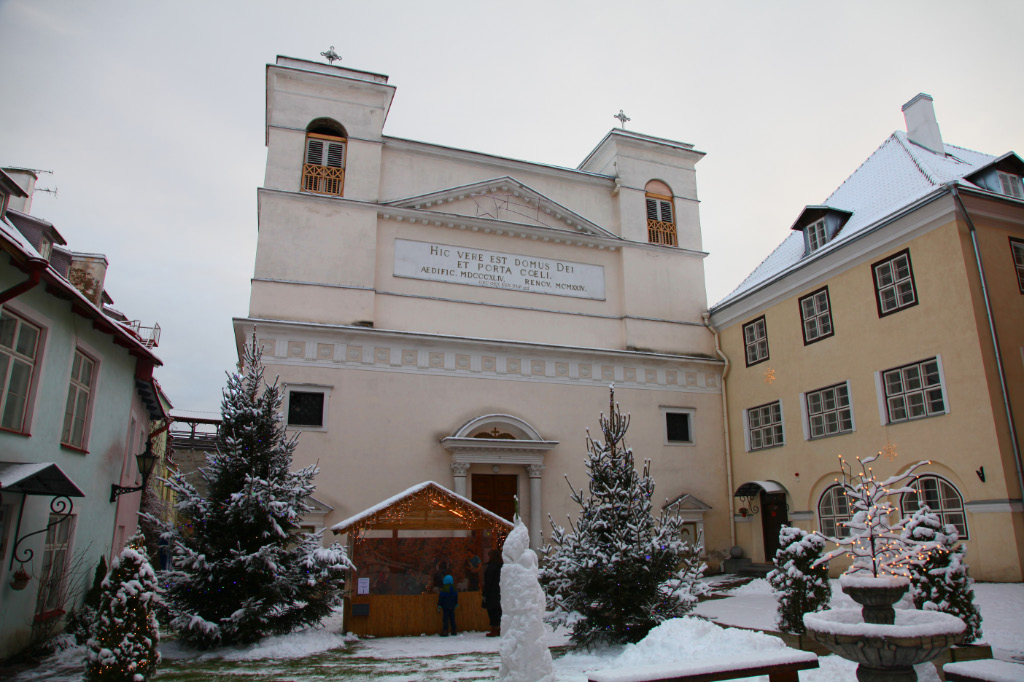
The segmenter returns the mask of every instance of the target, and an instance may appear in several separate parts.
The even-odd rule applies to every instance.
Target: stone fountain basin
[[[945,613],[905,609],[895,610],[895,622],[891,625],[864,623],[860,609],[834,609],[804,615],[804,623],[810,636],[816,641],[841,657],[872,668],[895,668],[912,666],[932,660],[947,648],[953,645],[966,627],[960,619]]]

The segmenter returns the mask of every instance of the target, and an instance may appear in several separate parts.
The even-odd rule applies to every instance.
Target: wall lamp
[[[147,481],[155,465],[158,458],[152,452],[151,442],[147,440],[146,448],[144,452],[136,455],[137,464],[142,477],[142,481],[141,485],[133,487],[122,486],[115,484],[111,484],[111,491],[110,502],[114,502],[116,498],[123,494],[140,491],[146,487]]]

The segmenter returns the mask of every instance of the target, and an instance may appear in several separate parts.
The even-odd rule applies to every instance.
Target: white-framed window
[[[955,486],[944,478],[933,474],[925,474],[915,478],[908,486],[915,489],[918,493],[903,493],[901,500],[901,505],[904,516],[910,516],[924,504],[940,518],[942,525],[952,525],[956,528],[961,540],[969,539],[964,506],[962,496]]]
[[[816,439],[848,433],[853,431],[853,417],[848,385],[846,382],[807,392],[804,396],[809,439]]]
[[[0,428],[22,433],[26,430],[26,417],[29,410],[29,402],[42,333],[40,329],[5,309],[0,311]]]
[[[746,365],[749,366],[762,362],[769,358],[769,349],[766,328],[766,320],[764,315],[742,326],[745,349]]]
[[[1001,171],[997,171],[997,174],[1001,190],[1003,194],[1019,199],[1024,199],[1024,187],[1022,187],[1022,180],[1021,176],[1008,173]]]
[[[68,586],[71,554],[71,543],[74,532],[76,517],[72,515],[63,518],[59,515],[51,514],[47,524],[54,524],[47,528],[41,565],[42,569],[39,575],[39,590],[37,596],[36,614],[40,614],[64,607],[69,603],[65,591]]]
[[[896,423],[939,415],[947,413],[940,364],[937,356],[910,364],[882,371],[881,376],[882,389],[884,393],[886,418],[887,423]]]
[[[1009,237],[1012,258],[1014,265],[1020,293],[1024,294],[1024,240],[1017,239]]]
[[[306,430],[326,430],[330,388],[320,385],[286,384],[285,412],[286,424],[289,428],[296,428]]]
[[[877,262],[872,265],[873,277],[879,316],[882,317],[917,304],[918,300],[910,258],[909,250],[905,249],[899,253]]]
[[[828,287],[824,287],[798,300],[802,320],[803,336],[805,345],[833,336],[834,332],[832,321]]]
[[[833,485],[826,489],[819,500],[818,509],[819,528],[821,533],[829,537],[848,537],[852,530],[846,525],[852,518],[850,506],[842,486],[838,485]]]
[[[827,243],[827,235],[825,219],[821,218],[805,228],[805,232],[808,240],[808,253],[812,253],[822,247]]]
[[[80,350],[76,350],[73,361],[61,439],[61,443],[84,450],[87,434],[92,392],[95,379],[95,362]]]
[[[694,410],[689,408],[677,408],[661,407],[663,418],[665,438],[664,443],[668,445],[691,445],[695,444],[694,423]]]
[[[746,410],[747,433],[750,452],[784,445],[784,438],[781,401],[773,402]]]

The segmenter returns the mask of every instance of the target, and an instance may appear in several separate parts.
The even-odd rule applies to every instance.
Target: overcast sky
[[[611,116],[624,108],[631,130],[694,144],[708,155],[697,165],[709,303],[725,296],[781,241],[804,205],[819,203],[894,131],[906,129],[900,106],[919,92],[931,93],[944,141],[993,154],[1024,150],[1023,1],[841,2],[605,2],[461,2],[231,1],[118,2],[63,0],[0,0],[0,165],[46,169],[38,184],[59,194],[37,194],[31,212],[54,223],[75,251],[106,253],[110,267],[105,285],[117,308],[146,325],[159,322],[164,332],[157,352],[165,364],[156,374],[177,409],[217,411],[225,373],[236,362],[231,317],[246,316],[256,240],[256,192],[264,173],[265,67],[277,54],[315,60],[332,44],[347,67],[387,74],[397,90],[384,134],[574,168],[616,122]]]

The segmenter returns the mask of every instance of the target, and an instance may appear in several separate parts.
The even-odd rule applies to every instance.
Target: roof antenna
[[[340,55],[336,54],[333,44],[328,51],[322,52],[321,51],[320,55],[327,59],[330,64],[333,65],[333,61],[337,60],[340,61],[341,59]]]

